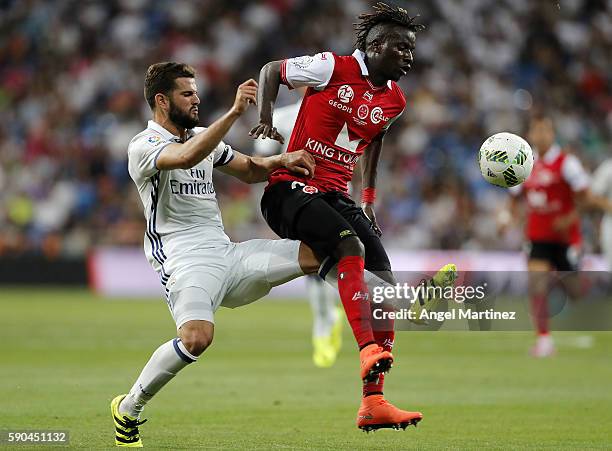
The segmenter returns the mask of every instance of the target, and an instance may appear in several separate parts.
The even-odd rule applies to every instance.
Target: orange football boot
[[[418,422],[422,420],[423,415],[419,412],[412,412],[400,410],[384,399],[383,395],[371,395],[362,399],[362,402],[357,417],[357,424],[358,428],[366,432],[374,431],[379,429],[386,428],[400,429],[405,430],[407,426],[412,424],[416,427]]]
[[[388,372],[391,369],[393,361],[393,357],[391,353],[387,351],[384,351],[382,347],[374,343],[367,346],[360,351],[361,379],[365,382],[377,381],[379,374]]]

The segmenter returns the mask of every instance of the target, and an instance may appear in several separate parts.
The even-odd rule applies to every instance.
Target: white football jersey
[[[174,135],[154,121],[149,121],[147,128],[132,139],[128,147],[128,165],[129,173],[136,185],[142,201],[147,225],[144,240],[144,247],[147,258],[155,270],[160,273],[164,286],[172,269],[166,267],[172,258],[186,255],[196,251],[230,243],[229,237],[225,233],[212,179],[213,168],[229,163],[234,157],[233,149],[222,141],[209,156],[191,169],[157,170],[156,161],[163,148],[172,143],[181,142],[180,138]],[[188,131],[188,139],[205,130],[202,126]]]

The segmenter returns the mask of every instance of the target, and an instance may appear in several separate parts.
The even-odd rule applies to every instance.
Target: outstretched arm
[[[323,90],[329,82],[334,72],[335,62],[334,55],[328,51],[311,56],[304,56],[278,61],[269,62],[263,67],[260,73],[258,99],[259,122],[249,133],[252,138],[272,138],[284,144],[284,138],[273,125],[273,111],[280,84],[286,84],[289,88],[310,87],[316,90]]]
[[[275,139],[282,144],[284,143],[284,138],[276,129],[273,125],[273,112],[281,80],[281,61],[272,61],[263,66],[260,72],[259,84],[260,88],[257,95],[257,100],[259,116],[259,123],[250,131],[249,135],[254,139],[259,137]]]
[[[251,157],[234,151],[234,158],[227,164],[218,168],[220,170],[225,173],[233,176],[247,183],[256,183],[265,181],[271,172],[282,167],[302,176],[313,177],[315,169],[315,161],[311,154],[303,150],[294,152],[281,154],[268,157]]]
[[[517,224],[522,221],[523,211],[523,204],[524,192],[521,186],[517,186],[509,189],[510,194],[508,198],[507,202],[501,204],[495,215],[495,219],[498,233],[503,234],[511,227],[513,227]]]
[[[584,190],[576,193],[575,192],[574,197],[578,206],[582,208],[589,209],[599,210],[605,213],[612,213],[612,202],[604,196],[595,193],[590,189],[588,188]]]
[[[192,168],[208,156],[216,147],[227,133],[236,120],[248,107],[250,103],[255,103],[256,99],[257,83],[251,79],[241,84],[238,88],[234,102],[231,109],[204,131],[198,134],[185,143],[175,143],[167,145],[161,152],[158,157],[156,162],[156,166],[158,170],[187,169]]]
[[[365,151],[362,163],[362,174],[363,186],[361,207],[366,215],[370,219],[374,231],[380,236],[383,234],[377,223],[373,207],[375,196],[377,173],[377,169],[382,149],[384,133],[381,133],[373,139]]]

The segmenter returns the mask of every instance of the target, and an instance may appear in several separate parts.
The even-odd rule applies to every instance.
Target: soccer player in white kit
[[[335,363],[342,343],[343,312],[337,305],[337,294],[332,288],[324,283],[323,279],[317,276],[308,276],[307,280],[308,286],[308,296],[313,318],[312,336],[313,352],[313,362],[317,367],[324,368],[331,367]],[[283,136],[291,136],[301,104],[301,98],[298,102],[279,108],[275,109],[273,114],[274,122],[278,132]],[[282,144],[272,139],[259,139],[254,142],[255,154],[263,156],[273,155],[285,152],[288,142]],[[299,93],[304,94],[305,88],[298,88]],[[262,190],[257,197],[261,198]]]
[[[239,86],[232,108],[208,128],[197,127],[199,102],[194,71],[189,65],[174,63],[159,63],[150,66],[146,74],[144,94],[154,114],[146,129],[134,137],[128,146],[129,170],[141,197],[147,222],[144,242],[145,254],[160,277],[170,311],[176,323],[178,337],[163,344],[154,352],[128,394],[117,396],[110,404],[116,431],[115,440],[116,446],[141,447],[142,442],[139,435],[140,415],[146,403],[183,368],[196,360],[212,342],[214,330],[214,313],[221,305],[233,308],[255,301],[268,293],[272,287],[302,275],[318,271],[319,263],[310,249],[298,241],[286,240],[254,240],[233,244],[224,232],[211,174],[215,167],[248,183],[264,181],[272,170],[283,167],[304,175],[313,174],[315,164],[312,156],[304,152],[264,157],[250,157],[235,151],[221,140],[235,121],[256,100],[257,82],[249,80]]]

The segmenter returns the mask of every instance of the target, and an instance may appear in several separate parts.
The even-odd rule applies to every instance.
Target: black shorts
[[[312,248],[316,255],[321,259],[332,256],[341,240],[356,235],[365,247],[365,268],[371,271],[390,271],[391,267],[389,259],[378,236],[375,232],[371,223],[360,207],[344,194],[339,192],[321,193],[315,188],[296,182],[279,182],[267,188],[261,200],[262,214],[273,231],[281,237],[302,241]]]
[[[579,253],[575,247],[561,243],[534,241],[529,244],[530,247],[528,255],[530,259],[544,260],[548,262],[558,271],[577,271],[579,262]]]

